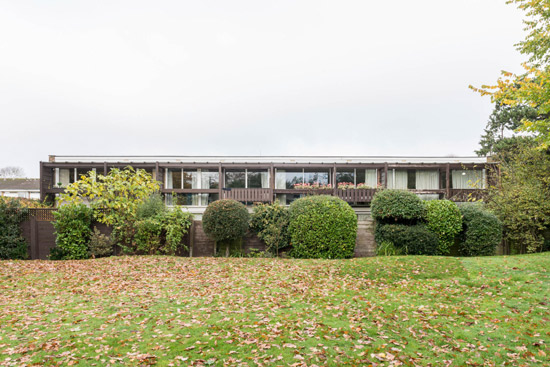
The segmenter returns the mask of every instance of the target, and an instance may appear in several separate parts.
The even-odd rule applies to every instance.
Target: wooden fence
[[[30,259],[48,259],[51,250],[55,245],[56,236],[53,224],[54,218],[53,213],[57,210],[50,208],[41,208],[39,209],[29,209],[28,214],[22,220],[21,225],[22,235],[26,239],[28,246],[28,252]],[[194,221],[188,233],[184,238],[184,243],[189,250],[182,250],[177,253],[178,256],[188,256],[197,257],[214,255],[214,242],[206,236],[202,228],[202,222],[198,221]],[[261,251],[265,250],[265,244],[255,235],[250,233],[245,236],[243,243],[243,251],[248,252],[254,249]],[[113,232],[111,228],[101,223],[95,222],[93,224],[101,233],[109,235]],[[115,254],[120,254],[120,249],[115,247]]]

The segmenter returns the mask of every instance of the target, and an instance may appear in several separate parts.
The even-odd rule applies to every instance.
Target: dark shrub
[[[208,205],[203,215],[202,223],[205,234],[216,242],[217,250],[226,250],[225,254],[229,254],[229,249],[232,245],[239,248],[242,246],[242,237],[245,235],[248,228],[249,214],[246,208],[242,203],[229,199],[225,199],[215,201]]]
[[[294,201],[289,207],[290,217],[289,231],[292,245],[291,256],[301,258],[349,258],[353,256],[357,231],[357,217],[353,209],[344,201],[335,197],[323,195],[309,196]]]
[[[436,235],[430,231],[423,225],[384,224],[377,223],[375,230],[375,241],[379,246],[383,244],[391,243],[398,249],[400,253],[407,255],[434,255],[437,253],[438,243],[438,239]]]
[[[290,236],[288,232],[288,228],[290,216],[288,208],[280,205],[278,201],[272,204],[259,204],[254,207],[250,222],[250,227],[266,245],[266,251],[277,254],[278,250],[288,246],[290,242]]]
[[[61,257],[63,259],[86,259],[89,255],[88,245],[91,233],[92,213],[92,209],[83,204],[67,204],[60,207],[54,214],[55,221],[52,223],[55,229],[57,250],[52,255],[52,259]]]
[[[459,208],[463,217],[463,228],[460,237],[460,242],[459,253],[463,256],[483,256],[494,255],[496,248],[500,243],[502,239],[502,223],[495,215],[489,212],[480,204],[467,203],[460,206]]]
[[[455,237],[459,234],[462,229],[462,216],[460,210],[454,202],[447,200],[432,200],[425,202],[426,210],[426,225],[428,229],[437,235],[439,242],[437,255],[445,255],[449,254],[451,248],[454,243]]]
[[[95,226],[93,232],[91,235],[89,245],[89,253],[90,257],[95,258],[111,256],[113,253],[113,243],[111,239],[108,235],[102,234]]]
[[[371,213],[373,218],[379,223],[390,223],[415,224],[423,218],[425,213],[425,208],[423,202],[414,194],[410,192],[402,190],[383,190],[376,193],[371,204]]]
[[[27,248],[27,244],[21,233],[20,223],[24,220],[28,213],[28,209],[23,207],[18,200],[4,199],[0,199],[0,259],[25,259],[28,257]]]

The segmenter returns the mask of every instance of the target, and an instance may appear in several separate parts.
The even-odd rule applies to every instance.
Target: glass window
[[[199,177],[199,171],[197,170],[184,170],[183,173],[183,188],[186,189],[197,189],[201,188],[199,185],[200,182]]]
[[[353,169],[348,169],[344,170],[337,170],[336,177],[337,184],[351,184],[355,185],[355,170]]]
[[[170,194],[166,195],[166,201],[167,205],[172,205],[195,206],[206,206],[212,202],[219,199],[219,194],[194,194],[187,193],[183,194]]]
[[[210,169],[201,169],[201,183],[202,189],[215,189],[219,188],[219,172],[218,170]]]
[[[457,189],[485,189],[485,170],[477,170],[474,169],[470,170],[451,170],[451,180],[452,188]]]
[[[182,187],[182,173],[181,169],[168,169],[167,172],[167,183],[166,188],[169,189],[181,189]]]
[[[408,174],[407,170],[402,170],[390,169],[392,170],[388,170],[388,178],[387,185],[388,183],[388,188],[393,189],[401,189],[406,190],[408,186]]]
[[[60,168],[59,170],[58,177],[58,182],[56,182],[56,186],[65,187],[69,185],[70,184],[75,182],[75,169],[73,168],[68,169],[64,168]]]
[[[435,190],[439,189],[439,183],[440,179],[438,170],[416,170],[415,174],[416,176],[416,189],[421,190]]]
[[[276,169],[276,189],[293,189],[295,184],[299,184],[303,183],[303,170],[292,170]]]
[[[246,186],[246,173],[244,169],[242,170],[226,170],[225,175],[225,187],[228,188],[245,188]]]
[[[320,170],[305,170],[304,176],[305,182],[306,183],[308,183],[312,185],[328,185],[330,182],[330,177],[329,172],[327,169],[326,171]]]
[[[269,171],[265,170],[255,170],[247,169],[247,188],[269,188]]]

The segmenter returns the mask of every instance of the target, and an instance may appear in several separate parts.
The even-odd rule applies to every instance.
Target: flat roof
[[[367,163],[432,163],[443,164],[447,163],[456,164],[480,164],[489,162],[486,157],[468,156],[464,156],[460,157],[456,156],[440,157],[428,156],[161,156],[141,156],[137,155],[119,156],[92,155],[86,156],[49,155],[49,162],[68,163],[90,163],[94,162],[121,163],[230,163],[324,163],[332,163],[341,164],[350,163],[354,164]]]

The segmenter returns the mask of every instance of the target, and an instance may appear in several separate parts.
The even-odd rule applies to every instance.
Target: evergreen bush
[[[398,223],[405,224],[415,224],[423,219],[425,214],[425,208],[422,200],[412,193],[404,190],[383,190],[376,193],[371,203],[371,216],[379,223],[390,223],[394,224]]]
[[[375,240],[379,248],[381,245],[388,246],[388,243],[392,243],[399,253],[406,255],[436,255],[438,247],[438,239],[436,235],[429,230],[426,226],[419,224],[415,225],[393,224],[377,224],[375,230]]]
[[[242,247],[242,238],[245,235],[249,225],[249,213],[245,206],[241,203],[231,199],[221,199],[213,202],[209,204],[204,213],[202,219],[203,229],[206,235],[215,241],[217,249],[228,254],[231,246]]]
[[[67,204],[61,206],[58,210],[53,213],[55,220],[53,223],[55,229],[56,241],[56,249],[50,258],[55,259],[85,259],[89,257],[89,252],[88,245],[91,233],[92,215],[92,209],[83,204]]]
[[[486,210],[481,204],[473,203],[465,203],[459,207],[462,216],[463,226],[460,238],[459,254],[463,256],[485,256],[494,255],[496,248],[502,240],[503,229],[502,222],[492,213]]]
[[[456,237],[462,231],[462,216],[458,207],[454,202],[447,200],[431,200],[425,202],[426,210],[426,225],[428,229],[437,235],[439,242],[437,254],[442,255],[448,255]]]
[[[290,217],[289,230],[292,248],[290,255],[299,258],[327,258],[332,259],[353,257],[357,232],[357,217],[353,209],[344,201],[336,197],[323,195],[309,196],[294,201],[289,207]]]
[[[0,259],[24,259],[28,258],[27,244],[21,233],[20,223],[23,221],[28,214],[28,209],[22,206],[18,200],[6,199],[2,199],[0,202]]]
[[[274,254],[278,254],[278,251],[283,248],[288,246],[290,242],[290,237],[288,232],[288,228],[290,216],[287,208],[277,201],[272,204],[259,204],[254,207],[253,210],[250,221],[250,227],[266,245],[266,250]]]

